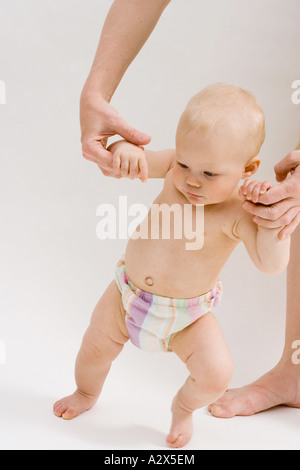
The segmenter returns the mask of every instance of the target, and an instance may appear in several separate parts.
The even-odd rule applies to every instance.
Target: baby
[[[265,273],[276,274],[284,270],[289,262],[290,239],[280,240],[278,235],[282,227],[271,229],[256,225],[251,215],[243,210],[243,198],[257,203],[259,196],[272,187],[271,183],[262,183],[249,179],[258,169],[260,162],[258,155],[265,137],[265,125],[263,111],[254,97],[243,89],[225,84],[216,84],[206,88],[190,100],[179,122],[176,137],[176,149],[154,152],[133,145],[125,141],[116,142],[110,146],[116,168],[120,169],[123,177],[139,178],[144,182],[148,178],[164,178],[164,187],[153,203],[170,207],[177,203],[182,209],[189,207],[190,218],[195,220],[199,206],[204,212],[203,244],[197,249],[188,249],[186,236],[165,239],[162,235],[153,238],[137,236],[146,222],[150,234],[152,206],[146,218],[128,241],[126,253],[116,265],[116,279],[110,283],[94,310],[89,328],[85,334],[76,362],[76,379],[77,389],[73,395],[63,398],[54,404],[55,416],[71,419],[92,407],[97,401],[112,363],[129,338],[136,347],[149,351],[173,351],[186,365],[190,375],[172,401],[172,421],[166,444],[175,448],[185,446],[192,436],[194,411],[211,403],[223,395],[231,382],[233,371],[232,359],[219,325],[212,311],[221,299],[222,287],[219,276],[228,258],[241,240],[257,268]],[[246,181],[239,190],[240,180]],[[171,229],[176,229],[174,221]]]

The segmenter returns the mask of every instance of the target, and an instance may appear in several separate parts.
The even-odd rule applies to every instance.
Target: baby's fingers
[[[129,177],[130,179],[134,179],[138,177],[139,171],[138,159],[137,158],[135,159],[130,159],[130,166]]]
[[[264,195],[269,188],[269,183],[265,182],[264,183],[258,182],[257,183],[253,188],[252,193],[252,202],[254,203],[258,203],[260,195]]]
[[[125,157],[127,156],[122,155],[121,158],[121,164],[120,168],[121,174],[123,177],[127,177],[129,175],[130,169],[130,163],[129,158]]]
[[[140,158],[139,161],[139,165],[140,173],[139,171],[140,178],[143,183],[147,181],[148,175],[148,166],[147,162],[145,158]]]
[[[253,202],[254,203],[258,203],[259,201],[260,196],[262,196],[272,187],[272,183],[266,181],[262,183],[254,180],[249,179],[247,180],[246,180],[243,186],[240,191],[244,197],[248,200]]]
[[[266,193],[267,191],[273,187],[272,183],[268,181],[266,181],[262,183],[260,193],[262,195]]]
[[[117,153],[116,152],[113,156],[113,165],[114,169],[118,172],[120,172],[121,158],[119,154]]]
[[[257,184],[257,182],[253,180],[249,179],[247,180],[246,180],[243,186],[243,193],[245,198],[246,196],[246,199],[251,201],[253,196],[253,191]]]
[[[253,181],[250,179],[246,179],[243,184],[241,188],[240,188],[244,194],[246,193],[248,185]]]
[[[272,187],[272,183],[266,181],[262,183],[257,183],[257,184],[253,189],[252,196],[252,200],[254,203],[258,203],[259,201],[260,196],[262,196]]]

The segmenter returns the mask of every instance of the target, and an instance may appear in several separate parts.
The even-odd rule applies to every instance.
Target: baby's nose
[[[199,180],[196,178],[190,175],[189,176],[186,181],[187,184],[194,187],[200,188],[201,184]]]

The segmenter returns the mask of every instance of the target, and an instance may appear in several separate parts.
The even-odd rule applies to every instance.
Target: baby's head
[[[265,138],[265,123],[263,111],[256,99],[248,92],[238,87],[225,84],[215,84],[204,89],[190,100],[179,122],[176,137],[176,158],[173,171],[173,178],[175,186],[187,199],[191,204],[215,204],[225,201],[233,194],[241,179],[249,178],[256,172],[260,164],[260,160],[257,156]]]

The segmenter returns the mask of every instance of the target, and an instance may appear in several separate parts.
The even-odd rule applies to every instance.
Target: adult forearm
[[[162,13],[171,0],[115,0],[109,12],[104,25],[92,67],[85,86],[85,89],[97,91],[109,102],[114,93],[125,72],[140,50],[148,38],[155,27]]]

